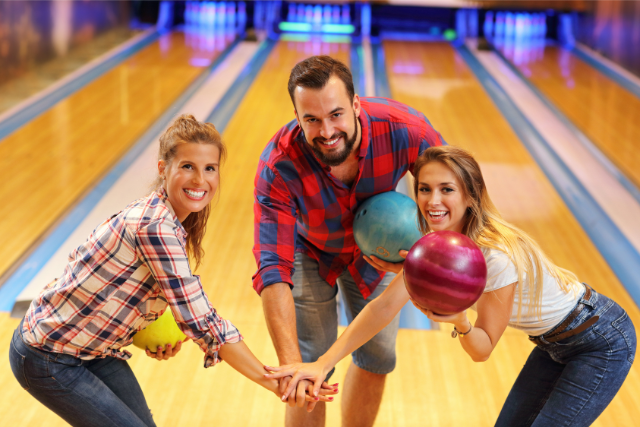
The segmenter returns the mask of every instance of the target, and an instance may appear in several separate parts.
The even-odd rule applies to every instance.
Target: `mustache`
[[[314,138],[313,141],[315,143],[323,143],[327,141],[335,139],[339,137],[344,137],[342,138],[347,139],[347,134],[344,132],[340,132],[333,135],[329,138],[325,138],[319,137]]]

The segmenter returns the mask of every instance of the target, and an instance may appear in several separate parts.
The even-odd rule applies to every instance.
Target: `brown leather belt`
[[[553,343],[572,336],[576,335],[585,330],[594,324],[599,320],[599,316],[594,316],[575,328],[566,332],[562,332],[581,312],[585,306],[581,301],[564,321],[556,327],[550,332],[540,337],[529,337],[530,341],[538,345],[546,343]],[[586,290],[581,300],[589,300],[592,293],[590,286],[585,285]],[[560,331],[560,333],[553,333],[556,331]]]

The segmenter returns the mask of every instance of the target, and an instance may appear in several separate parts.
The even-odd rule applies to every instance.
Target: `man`
[[[384,290],[393,277],[377,270],[366,262],[355,242],[352,229],[354,214],[361,201],[379,193],[394,190],[398,182],[412,167],[420,152],[430,146],[445,143],[422,113],[400,103],[382,98],[359,98],[355,93],[350,71],[344,64],[327,56],[315,56],[298,63],[291,72],[288,88],[294,107],[296,119],[283,127],[271,140],[261,155],[255,182],[255,229],[254,254],[259,267],[253,279],[254,288],[261,295],[268,328],[281,364],[316,361],[337,339],[336,283],[341,288],[347,311],[354,318],[365,305]],[[346,376],[342,399],[342,426],[372,426],[378,411],[386,377],[395,367],[395,343],[399,321],[397,317],[391,324],[353,354],[353,359]],[[286,416],[286,426],[324,426],[325,403],[309,403],[306,412],[303,407],[306,382],[301,382],[296,393],[291,394]],[[280,383],[283,391],[289,377]]]

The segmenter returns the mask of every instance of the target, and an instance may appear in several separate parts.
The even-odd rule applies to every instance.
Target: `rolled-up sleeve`
[[[201,347],[205,354],[205,367],[212,366],[219,362],[218,352],[223,344],[239,342],[243,337],[231,322],[220,317],[209,301],[202,287],[199,276],[192,274],[184,245],[176,233],[176,225],[163,219],[151,223],[136,232],[136,248],[138,256],[148,267],[166,297],[178,325],[183,332]]]
[[[283,282],[293,286],[292,279],[295,245],[296,206],[283,179],[265,163],[261,159],[255,179],[254,202],[254,241],[253,252],[257,265],[257,270],[253,277],[253,287],[259,295],[265,287],[275,283]]]

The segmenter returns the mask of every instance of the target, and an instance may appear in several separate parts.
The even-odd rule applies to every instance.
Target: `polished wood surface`
[[[505,218],[531,235],[556,264],[575,272],[581,280],[591,285],[598,291],[612,298],[626,309],[635,324],[640,324],[640,311],[544,175],[461,58],[448,43],[412,43],[386,42],[384,46],[390,83],[393,97],[423,112],[449,144],[461,146],[471,151],[480,163],[491,197]],[[492,425],[511,386],[532,347],[522,332],[508,330],[488,362],[460,369],[457,365],[464,350],[457,346],[443,348],[438,334],[422,333],[425,350],[421,358],[429,368],[443,358],[442,351],[451,357],[446,384],[433,384],[428,376],[409,376],[405,378],[424,378],[425,384],[417,386],[412,390],[416,395],[425,396],[433,393],[434,387],[439,391],[427,407],[437,408],[439,420],[433,425]],[[635,365],[619,394],[594,425],[601,426],[630,425],[639,415],[637,391],[640,387],[640,370]],[[465,410],[459,411],[460,402],[464,402]],[[414,346],[411,357],[418,352]],[[400,358],[408,356],[400,351]],[[479,384],[477,389],[469,384]]]
[[[613,161],[623,173],[640,187],[640,151],[637,144],[640,139],[640,99],[591,66],[561,47],[546,46],[542,55],[534,56],[528,55],[526,46],[522,48],[521,60],[514,63],[533,84],[609,158]],[[504,50],[509,59],[514,59],[515,49]]]
[[[0,217],[0,233],[3,237],[0,247],[0,277],[4,273],[87,191],[118,161],[141,135],[169,106],[203,70],[203,66],[213,60],[228,41],[212,51],[190,46],[198,42],[180,32],[174,32],[162,36],[156,41],[13,133],[0,142],[0,198],[3,202]],[[189,62],[198,59],[198,66]]]

